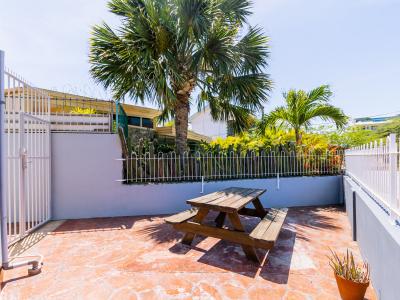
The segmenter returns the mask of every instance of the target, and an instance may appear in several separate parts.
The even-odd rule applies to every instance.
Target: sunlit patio
[[[40,275],[28,277],[24,268],[4,272],[3,299],[110,299],[293,299],[339,299],[339,294],[332,271],[328,264],[329,247],[344,253],[348,247],[360,256],[357,245],[352,239],[349,222],[344,211],[338,207],[309,207],[290,209],[275,247],[268,253],[263,250],[258,250],[258,255],[263,259],[261,265],[248,261],[239,245],[212,238],[197,237],[191,247],[180,243],[181,233],[176,232],[170,225],[164,223],[163,216],[105,218],[74,220],[48,223],[37,235],[22,243],[25,247],[14,247],[13,251],[27,255],[41,253],[44,257],[44,265]],[[257,224],[257,218],[241,217],[248,231]],[[377,299],[371,286],[367,292],[366,299]],[[224,226],[231,226],[227,220]],[[212,222],[211,215],[208,221]]]

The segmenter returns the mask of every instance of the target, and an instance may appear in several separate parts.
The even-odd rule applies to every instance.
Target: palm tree
[[[191,104],[196,104],[199,110],[209,104],[212,117],[216,120],[235,120],[235,130],[239,131],[248,125],[249,115],[260,110],[267,97],[272,85],[268,75],[264,73],[269,55],[267,41],[267,37],[262,34],[260,28],[247,25],[246,20],[250,13],[250,1],[244,0],[111,0],[108,5],[110,10],[121,18],[121,26],[115,31],[105,23],[93,27],[90,51],[91,74],[97,82],[110,89],[116,99],[123,101],[127,96],[135,101],[154,101],[162,110],[161,120],[174,119],[176,131],[176,148],[179,154],[187,150],[187,138],[188,118]]]
[[[306,130],[311,126],[311,121],[318,118],[327,121],[333,121],[339,129],[342,127],[348,122],[348,117],[344,114],[342,110],[330,104],[330,100],[332,93],[328,85],[322,85],[308,92],[301,90],[296,90],[292,89],[282,95],[285,99],[286,105],[275,108],[275,109],[263,118],[259,124],[259,128],[263,131],[268,127],[278,127],[285,126],[294,130],[297,145],[300,145],[302,141],[302,137],[301,133],[303,129]]]

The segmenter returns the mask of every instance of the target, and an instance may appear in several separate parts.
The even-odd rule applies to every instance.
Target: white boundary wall
[[[122,162],[114,159],[121,157],[121,149],[118,135],[112,134],[98,134],[52,133],[52,195],[53,219],[64,219],[161,214],[173,213],[187,208],[185,200],[196,197],[201,196],[201,182],[183,183],[127,185],[117,181],[122,175]],[[267,192],[261,198],[266,207],[281,207],[338,204],[340,201],[342,193],[342,176],[325,176],[323,177],[299,177],[281,178],[278,183],[277,178],[265,179],[231,180],[227,181],[206,182],[204,186],[204,193],[208,193],[232,186],[259,188],[266,188]]]
[[[400,223],[394,223],[389,215],[378,202],[369,195],[354,181],[349,176],[344,176],[344,194],[347,212],[352,228],[364,259],[370,264],[371,272],[371,277],[378,299],[385,300],[397,300],[400,296],[399,274],[400,266]]]

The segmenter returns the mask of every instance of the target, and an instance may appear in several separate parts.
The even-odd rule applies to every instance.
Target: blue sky
[[[267,70],[274,82],[274,89],[265,110],[267,112],[276,106],[282,104],[281,92],[290,88],[309,89],[322,84],[330,84],[335,94],[334,103],[352,117],[375,115],[393,112],[400,112],[400,96],[398,92],[400,85],[400,0],[256,0],[254,4],[254,15],[249,18],[250,24],[261,26],[270,39],[271,52],[270,65]],[[61,0],[11,1],[1,0],[0,21],[0,49],[6,50],[6,65],[37,86],[101,98],[106,97],[106,93],[93,83],[88,72],[88,42],[91,26],[104,20],[113,25],[118,25],[118,19],[107,11],[106,0]]]

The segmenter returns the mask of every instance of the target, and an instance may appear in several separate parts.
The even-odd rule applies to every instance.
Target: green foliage
[[[337,145],[343,148],[349,148],[358,146],[366,144],[376,140],[381,137],[377,132],[369,130],[355,129],[346,129],[348,130],[329,133],[327,135],[329,138],[330,144]]]
[[[96,114],[96,110],[92,108],[87,108],[75,107],[70,110],[71,115],[72,114],[81,114],[83,115]]]
[[[259,124],[259,128],[262,133],[267,127],[278,128],[289,128],[294,130],[296,135],[296,142],[299,146],[302,141],[302,136],[301,131],[310,129],[311,125],[311,121],[317,118],[327,121],[329,120],[334,122],[338,128],[342,128],[348,121],[348,117],[344,114],[342,110],[334,106],[329,103],[332,95],[330,88],[326,85],[322,85],[308,92],[301,90],[295,90],[293,89],[283,94],[286,104],[276,108],[263,118]]]
[[[395,133],[399,138],[400,134],[400,118],[397,118],[392,120],[386,124],[382,125],[377,129],[377,133],[380,137],[384,137],[390,135],[388,134]]]
[[[224,139],[222,138],[218,138],[210,143],[201,145],[204,151],[210,151],[215,152],[222,151],[226,152],[233,151],[254,151],[256,152],[272,150],[280,150],[284,149],[289,150],[301,149],[303,151],[312,151],[323,152],[329,150],[334,150],[341,147],[335,147],[330,145],[329,136],[323,134],[313,133],[303,133],[303,142],[301,147],[295,145],[296,139],[294,130],[287,131],[283,130],[266,129],[264,135],[259,135],[256,133],[251,133],[247,132],[236,136],[231,136]]]
[[[199,108],[210,106],[212,117],[216,120],[224,120],[235,119],[235,130],[240,131],[249,125],[249,115],[261,109],[266,100],[272,85],[268,75],[264,72],[269,54],[268,39],[258,27],[246,26],[247,17],[251,14],[250,7],[252,2],[244,0],[110,0],[109,5],[110,11],[121,18],[121,25],[116,31],[105,23],[93,27],[90,49],[90,72],[96,81],[112,91],[116,99],[130,98],[136,101],[154,101],[163,111],[161,116],[163,120],[173,119],[179,117],[180,121],[176,123],[177,127],[177,145],[181,146],[182,138],[187,139],[182,133],[187,125],[187,118],[181,118],[182,114],[188,114],[188,107],[195,102]],[[195,88],[200,90],[197,99],[190,98]]]
[[[354,258],[353,253],[347,249],[347,253],[343,257],[339,257],[337,253],[331,250],[331,255],[329,263],[335,274],[344,278],[344,279],[359,283],[368,283],[370,280],[370,274],[369,265],[365,262],[361,265],[356,264]]]
[[[386,124],[379,126],[376,131],[369,130],[365,130],[356,126],[347,129],[342,131],[334,132],[327,133],[331,144],[341,146],[339,147],[347,148],[359,146],[373,142],[380,139],[386,138],[389,134],[394,133],[399,137],[400,135],[400,118],[392,120]]]

